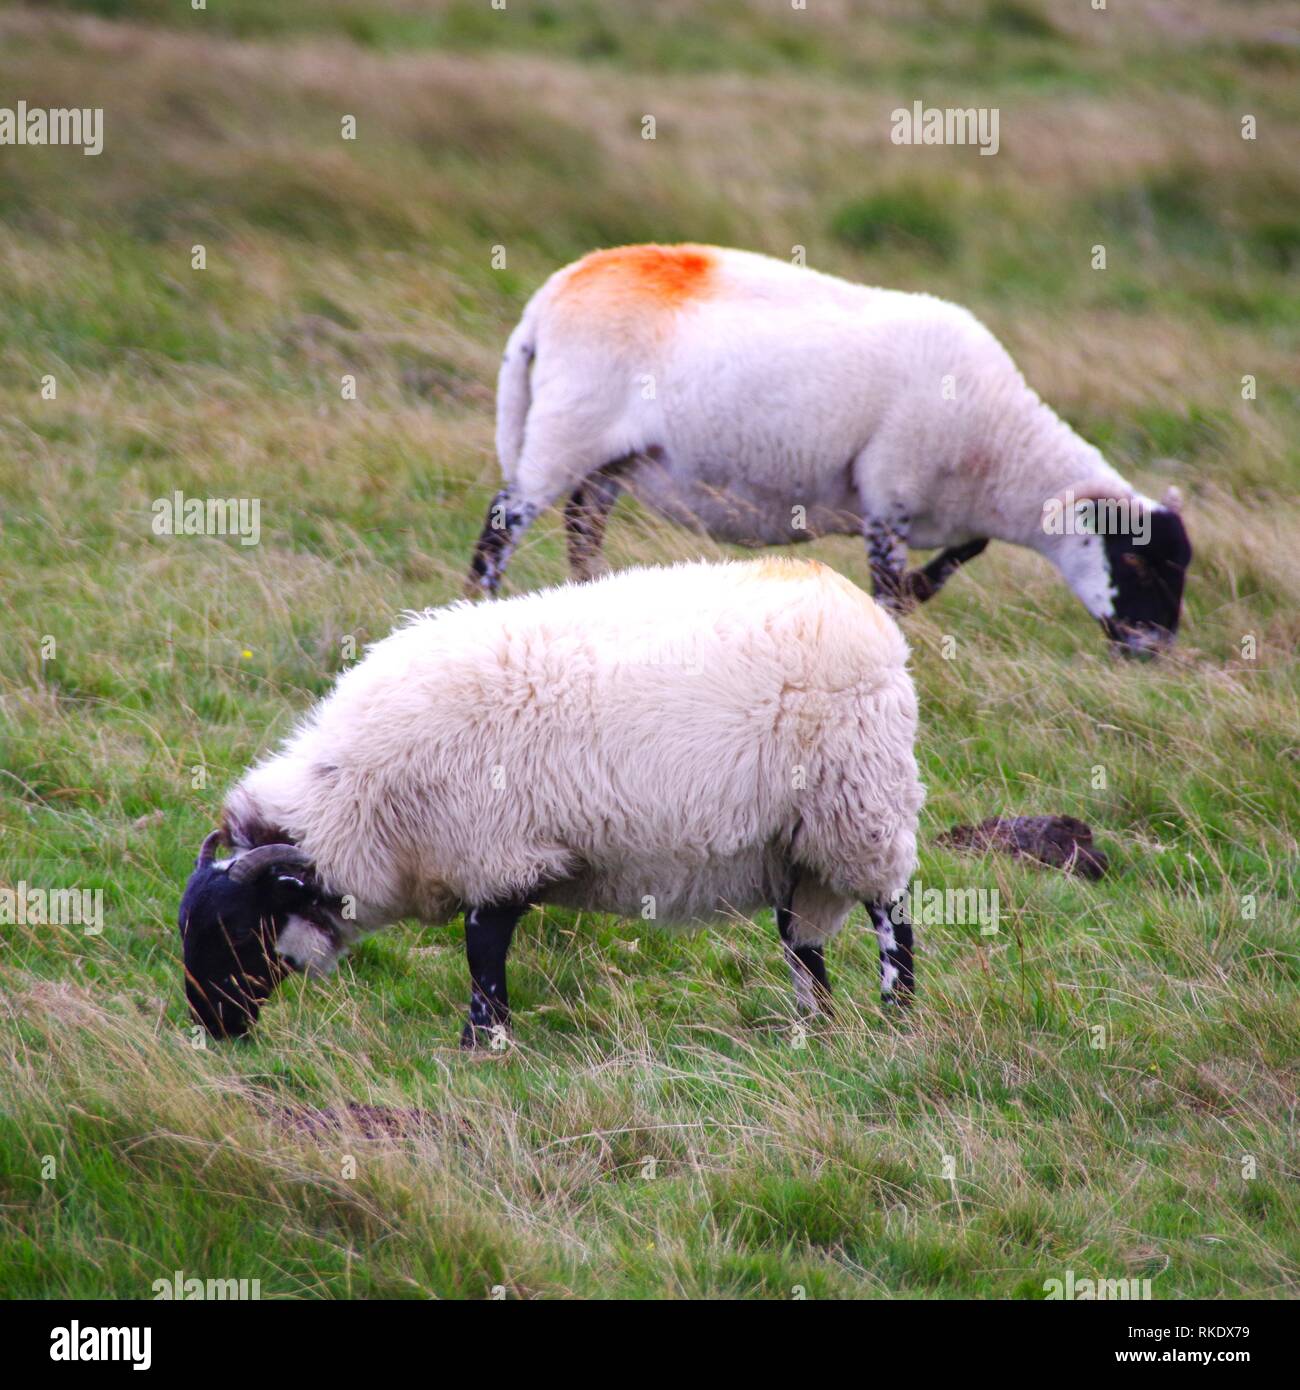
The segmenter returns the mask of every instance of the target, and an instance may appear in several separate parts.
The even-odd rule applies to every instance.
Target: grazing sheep
[[[222,828],[206,841],[179,910],[189,999],[196,1018],[218,1037],[246,1032],[281,977],[291,969],[321,974],[357,936],[406,916],[441,924],[463,910],[473,995],[462,1042],[470,1047],[510,1019],[504,966],[513,928],[531,904],[548,903],[692,925],[772,904],[800,1006],[815,1012],[829,996],[823,949],[858,901],[867,904],[879,937],[883,998],[896,1002],[912,993],[912,932],[893,900],[905,890],[914,865],[917,819],[923,796],[914,758],[916,707],[904,640],[892,619],[856,587],[820,563],[769,560],[642,569],[479,607],[465,602],[415,617],[369,651],[274,755],[247,773],[226,799]],[[220,838],[234,847],[231,858],[215,859]]]
[[[927,295],[868,288],[760,255],[712,247],[644,245],[596,252],[554,274],[533,297],[508,342],[497,386],[497,447],[505,485],[494,499],[473,559],[470,590],[493,592],[518,538],[541,511],[568,493],[565,518],[572,575],[587,579],[598,569],[606,520],[623,487],[662,514],[721,540],[757,545],[788,543],[826,534],[864,534],[877,598],[899,609],[929,598],[992,538],[1032,547],[1051,561],[1113,641],[1135,650],[1167,643],[1177,630],[1190,545],[1177,511],[1140,495],[1037,397],[994,336],[965,309]],[[908,546],[944,549],[921,569],[906,571]]]

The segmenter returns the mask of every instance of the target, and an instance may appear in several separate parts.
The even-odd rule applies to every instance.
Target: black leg
[[[797,1005],[804,1012],[832,1015],[831,989],[826,969],[823,949],[819,946],[796,946],[792,944],[792,913],[790,908],[778,905],[774,911],[785,957],[791,973]]]
[[[911,1002],[915,986],[913,966],[913,929],[908,920],[900,898],[895,904],[887,901],[866,903],[877,934],[880,958],[882,1003],[904,1006]]]
[[[589,580],[601,571],[601,554],[608,517],[619,497],[620,484],[600,472],[589,477],[574,491],[565,507],[564,520],[571,578],[581,581]]]
[[[464,919],[467,957],[471,978],[471,1000],[468,1020],[462,1033],[461,1047],[468,1048],[491,1043],[498,1030],[508,1028],[510,1016],[506,977],[506,960],[515,926],[528,907],[528,903],[510,903],[467,909]]]
[[[538,513],[534,504],[520,502],[509,487],[496,494],[489,508],[483,529],[475,547],[465,591],[470,597],[482,593],[493,594],[499,585],[507,563],[519,539]]]
[[[923,602],[934,596],[960,567],[983,552],[988,543],[987,539],[978,539],[961,546],[947,549],[927,563],[924,567],[908,572],[905,578],[906,596],[916,602]]]

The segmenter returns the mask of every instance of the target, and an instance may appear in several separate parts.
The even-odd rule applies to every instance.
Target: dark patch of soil
[[[990,817],[974,826],[958,825],[937,837],[936,843],[959,850],[979,852],[992,848],[1095,880],[1100,879],[1108,870],[1108,857],[1094,846],[1091,827],[1074,817],[1053,815],[1029,817]]]

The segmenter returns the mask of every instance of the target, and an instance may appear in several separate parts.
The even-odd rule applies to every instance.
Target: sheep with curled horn
[[[308,919],[327,927],[334,916],[311,871],[311,860],[300,847],[289,843],[262,844],[219,862],[215,855],[226,834],[219,828],[205,838],[179,909],[186,994],[193,1016],[214,1037],[238,1036],[294,964],[289,950]]]
[[[221,832],[232,853],[218,860],[215,835],[206,840],[180,909],[188,997],[195,1017],[217,1037],[244,1034],[287,972],[324,972],[361,935],[408,916],[439,925],[463,913],[471,991],[462,1044],[474,1047],[510,1023],[505,959],[516,925],[533,904],[550,904],[645,919],[662,926],[725,925],[738,915],[771,905],[800,1008],[824,1012],[831,996],[823,949],[858,903],[866,906],[878,937],[883,1001],[904,1002],[913,988],[912,932],[899,903],[914,867],[921,789],[914,754],[917,711],[904,640],[890,616],[851,583],[817,562],[771,560],[640,569],[484,606],[464,603],[413,617],[346,672],[280,751],[247,773],[226,798]]]

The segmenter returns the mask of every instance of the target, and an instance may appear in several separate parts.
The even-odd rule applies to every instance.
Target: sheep
[[[532,905],[549,904],[695,927],[772,905],[799,1009],[828,1012],[830,991],[823,950],[858,901],[867,905],[880,944],[882,1000],[901,1006],[913,993],[912,931],[901,902],[914,867],[921,789],[914,754],[917,709],[904,639],[892,618],[852,583],[817,562],[768,558],[638,569],[481,605],[463,602],[409,618],[351,668],[275,754],[246,773],[225,799],[221,826],[205,842],[179,908],[187,995],[195,1019],[217,1038],[247,1033],[277,984],[291,971],[322,975],[359,936],[407,916],[442,925],[463,911],[472,996],[461,1045],[478,1046],[510,1023],[505,960],[515,925]]]
[[[876,597],[898,612],[929,599],[993,538],[1033,548],[1051,561],[1118,649],[1155,650],[1174,640],[1191,548],[1172,492],[1161,505],[1140,494],[1032,392],[1004,348],[969,311],[933,296],[865,287],[754,253],[690,244],[630,246],[595,252],[553,274],[532,298],[507,343],[497,388],[497,448],[503,479],[474,552],[467,593],[495,592],[513,548],[536,516],[562,496],[571,574],[580,580],[599,572],[605,525],[622,489],[663,515],[725,541],[755,546],[796,542],[828,534],[863,534]],[[920,569],[907,570],[908,547],[942,550]]]

